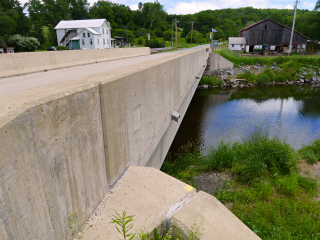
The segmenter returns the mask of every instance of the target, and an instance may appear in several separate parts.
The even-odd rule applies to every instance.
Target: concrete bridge
[[[143,189],[143,183],[150,188],[157,186],[147,182],[152,178],[167,181],[165,185],[158,186],[161,193],[161,188],[168,186],[179,186],[177,192],[166,197],[158,195],[167,205],[157,212],[148,227],[157,227],[163,219],[161,217],[171,209],[172,216],[177,210],[172,211],[172,205],[182,201],[184,205],[196,192],[189,186],[179,189],[185,184],[143,166],[160,168],[206,67],[210,52],[208,46],[178,52],[150,55],[150,48],[74,51],[0,55],[1,84],[0,101],[0,239],[71,239],[71,232],[67,223],[68,219],[73,213],[77,213],[77,223],[83,224],[97,208],[99,204],[109,198],[121,205],[121,200],[126,199],[122,206],[132,205],[141,203],[135,194],[139,191],[131,192],[130,199],[112,196],[113,189],[122,195],[121,187],[114,185],[120,182],[122,187],[135,189],[139,185]],[[231,219],[234,223],[234,235],[252,239],[258,238],[219,203],[212,202],[223,210],[216,214],[227,222]],[[174,111],[180,114],[178,121],[171,120]],[[115,236],[105,232],[105,239],[115,239]],[[110,219],[104,221],[109,223]]]

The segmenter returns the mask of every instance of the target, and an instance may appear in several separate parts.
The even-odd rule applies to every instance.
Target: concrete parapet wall
[[[100,49],[83,50],[61,51],[39,52],[18,53],[12,54],[0,54],[0,77],[5,77],[47,70],[52,69],[61,68],[79,65],[99,62],[118,59],[139,56],[146,55],[150,54],[150,49],[146,47],[141,48],[122,48]]]
[[[0,118],[0,195],[1,211],[0,224],[0,239],[46,239],[50,240],[63,239],[71,236],[67,221],[73,212],[77,212],[80,218],[75,221],[83,222],[92,213],[103,198],[107,191],[106,172],[103,148],[103,138],[101,128],[101,121],[99,91],[99,86],[91,85],[69,90],[68,92],[56,94],[18,106],[11,105],[12,111]]]
[[[230,69],[234,68],[234,64],[225,58],[220,55],[216,53],[210,53],[210,54],[206,71],[213,71],[221,69],[226,69],[230,68]]]
[[[71,239],[71,231],[68,227],[67,220],[74,212],[80,217],[75,221],[82,223],[95,209],[104,197],[109,186],[131,165],[144,165],[160,167],[182,120],[182,117],[178,123],[171,120],[171,111],[179,111],[183,118],[199,79],[197,76],[204,71],[209,53],[206,48],[201,48],[125,68],[94,75],[89,78],[72,80],[62,83],[56,83],[0,97],[0,196],[1,210],[0,221],[0,239]]]

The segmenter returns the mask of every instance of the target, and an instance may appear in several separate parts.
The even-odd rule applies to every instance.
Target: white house
[[[246,43],[246,39],[243,37],[229,37],[228,40],[228,49],[230,50],[243,51],[245,47]]]
[[[107,19],[92,19],[88,20],[61,20],[55,28],[57,36],[58,45],[69,47],[73,46],[73,49],[99,49],[110,48],[112,47],[111,40],[111,30],[110,23],[105,20]]]

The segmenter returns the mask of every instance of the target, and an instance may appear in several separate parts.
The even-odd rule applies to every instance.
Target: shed
[[[243,37],[229,37],[228,40],[228,49],[233,50],[239,51],[243,51],[245,47],[246,43],[246,39]]]
[[[290,40],[291,34],[291,28],[285,25],[283,25],[271,19],[268,18],[250,25],[243,29],[239,30],[239,37],[244,37],[246,40],[246,52],[253,52],[253,49],[263,45],[264,44],[268,44],[270,48],[270,51],[284,51],[288,48]],[[296,31],[294,31],[292,43],[293,47],[292,51],[305,52],[307,44],[308,37]]]

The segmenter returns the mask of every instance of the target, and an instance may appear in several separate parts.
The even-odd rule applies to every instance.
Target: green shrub
[[[320,138],[319,140],[315,140],[311,145],[305,146],[302,148],[297,151],[302,155],[300,156],[305,159],[306,159],[309,164],[313,164],[320,160]]]
[[[145,40],[144,39],[143,37],[139,37],[137,40],[137,45],[143,45]]]
[[[150,39],[152,40],[147,40],[144,42],[144,46],[146,47],[155,48],[162,48],[166,46],[162,43],[161,43],[156,39]]]
[[[251,72],[246,70],[247,71],[242,72],[242,73],[237,75],[237,78],[241,79],[245,79],[250,83],[255,83],[257,78],[257,75]]]
[[[39,40],[33,37],[27,37],[19,35],[13,35],[8,38],[7,45],[10,46],[14,46],[15,48],[15,52],[22,52],[26,51],[28,52],[35,51],[35,49],[40,45]]]
[[[203,85],[208,84],[212,86],[222,86],[223,82],[223,80],[221,79],[219,79],[215,76],[203,76],[200,81],[199,85]]]
[[[166,41],[171,41],[171,37],[174,36],[175,36],[175,31],[172,32],[172,30],[166,30],[168,31],[164,31],[163,34],[163,39]]]
[[[57,46],[57,50],[67,50],[66,46]]]
[[[274,72],[269,68],[266,68],[262,73],[258,74],[257,79],[257,83],[262,85],[265,84],[270,83],[268,82],[274,81],[276,80],[276,76]]]
[[[289,144],[282,142],[278,138],[270,139],[267,134],[256,129],[247,140],[242,143],[234,143],[233,145],[222,143],[216,148],[211,150],[203,163],[208,167],[209,170],[214,170],[221,171],[230,168],[239,182],[249,182],[251,183],[258,179],[280,174],[281,175],[291,174],[296,167],[296,157],[293,150]]]

